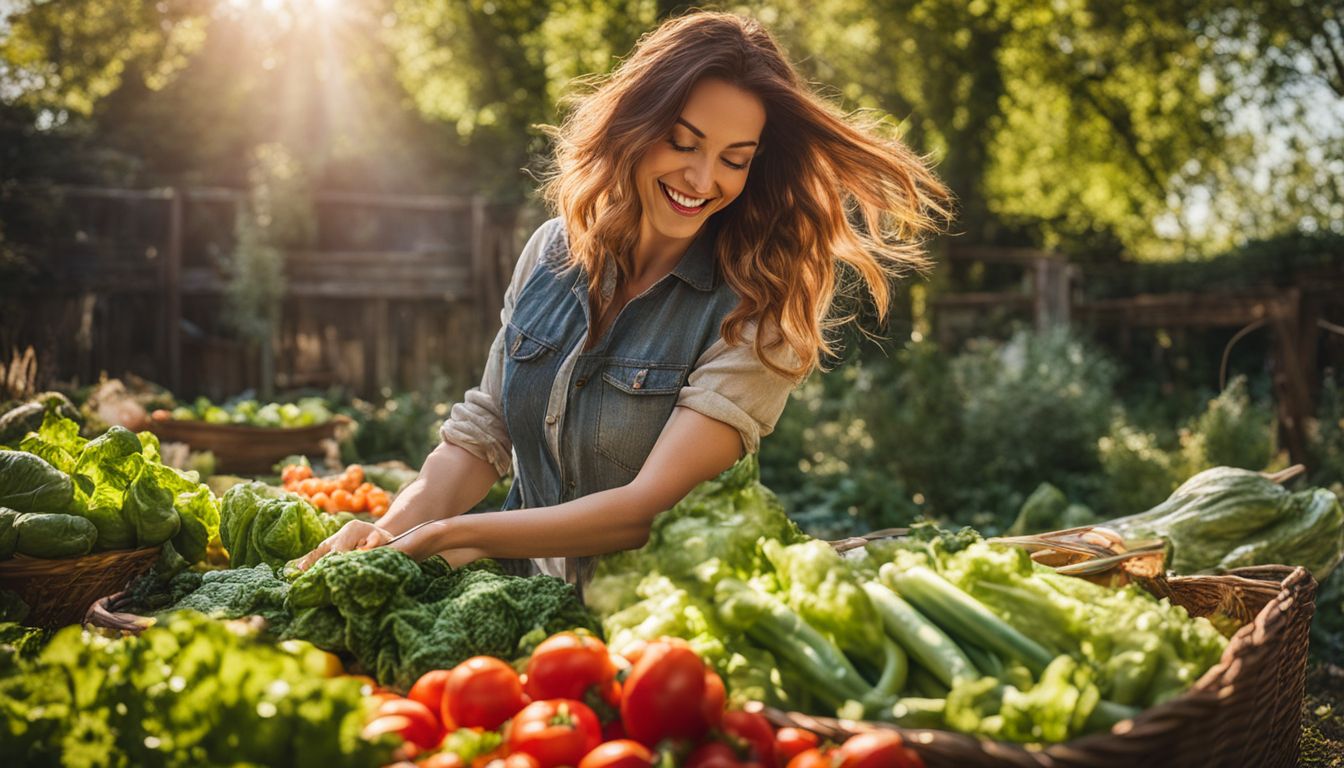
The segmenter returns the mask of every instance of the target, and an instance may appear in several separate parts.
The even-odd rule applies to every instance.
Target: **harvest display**
[[[384,765],[406,759],[428,766],[628,768],[657,766],[795,768],[922,765],[897,729],[829,741],[794,727],[776,728],[760,713],[762,708],[959,734],[1043,746],[1105,731],[1183,693],[1222,658],[1236,625],[1195,617],[1136,583],[1114,586],[1063,574],[1033,551],[1092,528],[998,540],[918,522],[907,534],[845,549],[803,534],[760,481],[754,457],[745,459],[656,518],[646,547],[603,558],[581,601],[573,585],[547,576],[513,577],[488,560],[454,570],[436,556],[419,563],[392,547],[333,554],[301,573],[291,565],[358,514],[369,520],[387,510],[390,494],[367,481],[359,464],[321,479],[304,463],[284,466],[279,486],[242,481],[218,499],[193,475],[163,465],[155,436],[115,427],[90,440],[54,405],[39,425],[0,453],[0,557],[58,558],[159,545],[166,554],[117,602],[117,610],[144,618],[140,635],[112,639],[71,626],[54,633],[0,623],[0,749],[27,765]],[[1153,510],[1113,520],[1095,532],[1117,554],[1146,539],[1177,573],[1196,573],[1264,563],[1301,564],[1323,580],[1344,554],[1344,512],[1333,492],[1318,489],[1290,492],[1262,474],[1222,467],[1196,474]],[[28,607],[13,593],[0,589],[0,618],[22,620]]]

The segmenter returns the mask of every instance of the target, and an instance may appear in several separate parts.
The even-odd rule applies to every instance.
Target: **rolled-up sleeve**
[[[792,391],[801,380],[782,375],[767,367],[755,353],[752,341],[754,334],[749,333],[743,344],[730,345],[721,338],[701,355],[679,394],[677,404],[727,424],[738,430],[746,454],[758,451],[761,438],[772,432]],[[787,347],[780,347],[780,356],[791,364],[793,360]]]
[[[504,330],[511,319],[518,294],[531,275],[545,246],[560,224],[559,219],[552,219],[537,229],[522,250],[509,285],[506,290],[500,315],[501,326],[490,347],[483,375],[479,386],[467,390],[462,401],[454,405],[440,429],[440,435],[443,440],[463,448],[478,458],[491,464],[500,476],[509,473],[512,465],[512,445],[502,413],[502,385],[504,361]]]

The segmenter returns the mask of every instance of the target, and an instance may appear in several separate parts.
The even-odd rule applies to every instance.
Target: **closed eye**
[[[697,150],[697,147],[691,146],[684,146],[677,144],[675,140],[669,139],[668,143],[675,151],[682,152],[692,152]],[[739,170],[745,169],[749,163],[734,163],[724,158],[723,163],[732,169]]]

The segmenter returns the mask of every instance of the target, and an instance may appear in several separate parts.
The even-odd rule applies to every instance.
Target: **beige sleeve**
[[[753,348],[754,332],[749,332],[742,345],[730,345],[721,338],[701,355],[679,394],[677,405],[691,409],[736,428],[740,433],[745,453],[755,453],[759,448],[760,439],[772,432],[791,392],[800,382],[769,369],[757,356]],[[795,359],[788,347],[780,347],[782,357],[790,363]]]
[[[502,414],[502,385],[505,330],[512,316],[517,296],[532,273],[545,246],[555,234],[561,220],[552,218],[537,229],[522,250],[509,285],[506,290],[500,315],[501,326],[490,347],[484,372],[479,386],[469,389],[461,402],[453,406],[448,417],[439,429],[442,440],[463,448],[478,458],[491,464],[501,476],[509,472],[512,465],[512,445]]]

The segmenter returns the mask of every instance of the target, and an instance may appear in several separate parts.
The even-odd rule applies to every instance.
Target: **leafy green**
[[[0,680],[0,738],[7,754],[21,755],[25,766],[137,765],[147,767],[189,765],[285,765],[300,768],[383,765],[391,760],[391,739],[369,742],[358,737],[365,717],[363,691],[354,678],[325,678],[326,655],[306,644],[266,644],[223,624],[181,614],[148,629],[140,637],[111,640],[72,627],[58,632],[36,659],[21,659]]]
[[[73,484],[70,477],[39,456],[21,451],[0,450],[0,505],[21,512],[48,512],[55,513],[68,511],[74,495]]]
[[[307,501],[298,496],[277,490],[258,482],[235,485],[225,494],[220,515],[220,537],[234,567],[248,567],[263,563],[278,567],[311,551],[331,533],[321,513]]]
[[[0,507],[0,561],[8,559],[16,552],[18,533],[14,526],[20,515],[17,511],[4,507]]]

